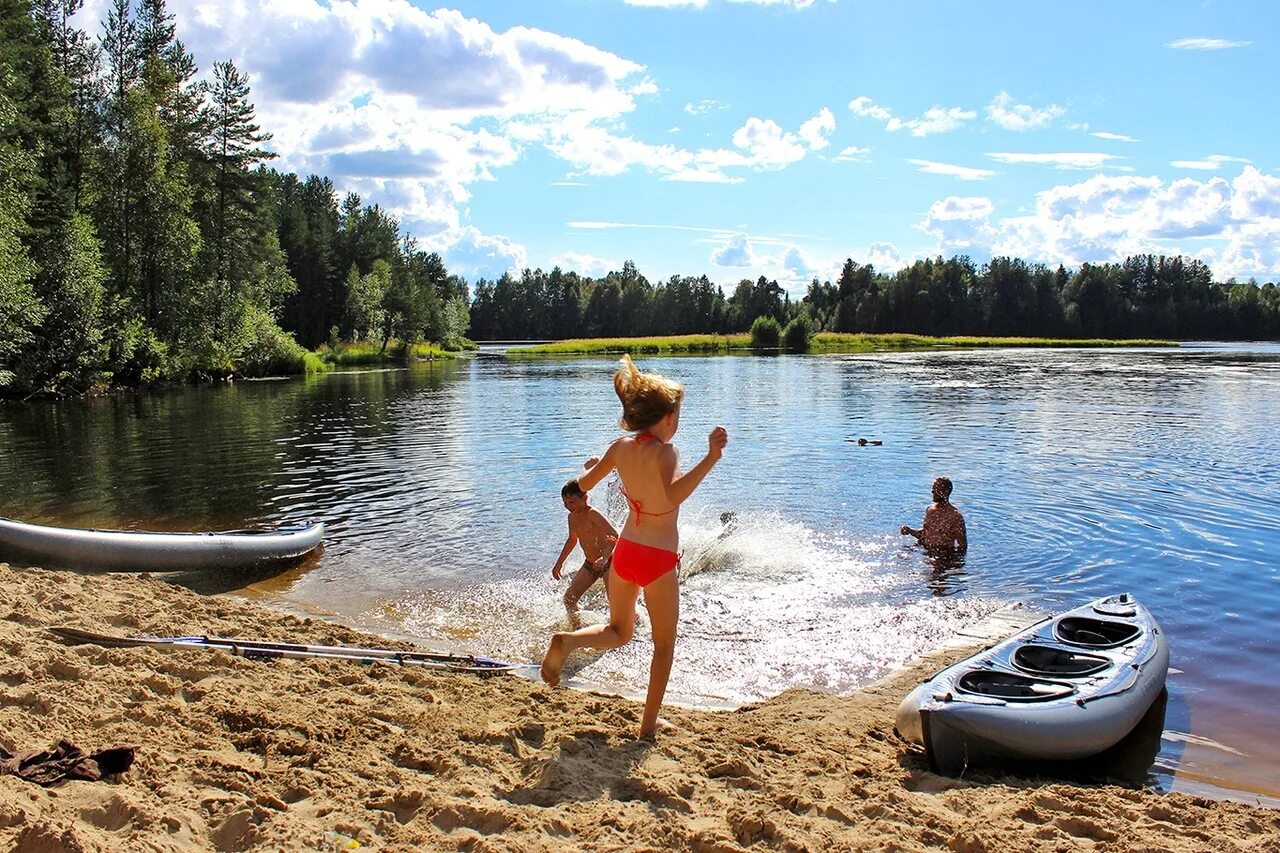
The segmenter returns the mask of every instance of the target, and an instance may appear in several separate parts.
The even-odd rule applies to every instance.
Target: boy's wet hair
[[[942,488],[944,497],[949,498],[953,490],[953,485],[951,480],[946,477],[938,477],[935,481],[935,485],[940,485]]]
[[[562,498],[574,496],[573,497],[581,496],[585,498],[586,494],[581,488],[577,478],[570,478],[564,485],[561,490]]]

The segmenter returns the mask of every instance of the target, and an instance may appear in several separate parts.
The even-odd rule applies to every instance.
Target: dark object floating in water
[[[294,559],[305,555],[320,544],[324,531],[323,523],[300,524],[265,530],[240,530],[216,532],[154,532],[67,528],[37,525],[0,517],[0,549],[45,564],[65,567],[122,571],[173,571],[238,568]]]
[[[1165,687],[1169,656],[1166,638],[1151,614],[1128,593],[1098,600],[1043,621],[938,673],[911,692],[897,710],[896,727],[901,736],[924,746],[929,765],[936,772],[952,775],[984,760],[1005,758],[1053,760],[1076,759],[1097,755],[1121,741],[1133,730]]]
[[[855,440],[859,446],[879,446],[883,445],[883,440],[870,440],[864,437],[861,437]],[[845,439],[850,442],[854,442],[854,439]]]

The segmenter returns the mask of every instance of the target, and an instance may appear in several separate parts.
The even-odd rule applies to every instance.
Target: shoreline
[[[905,685],[919,679],[918,664],[845,697],[798,689],[729,712],[669,706],[664,713],[677,728],[652,743],[634,740],[641,706],[627,699],[545,686],[522,678],[496,678],[330,661],[258,662],[207,651],[64,645],[43,629],[54,623],[119,634],[214,634],[345,645],[395,643],[326,622],[289,616],[241,599],[206,597],[153,578],[15,569],[0,563],[0,642],[8,652],[0,676],[0,745],[12,752],[49,747],[65,736],[88,751],[126,744],[139,746],[134,768],[114,782],[68,782],[46,790],[12,776],[0,776],[0,844],[19,849],[243,849],[261,844],[273,849],[318,849],[328,831],[342,833],[372,849],[585,850],[628,848],[736,851],[758,845],[771,849],[1047,849],[1280,850],[1280,810],[1112,784],[1086,785],[982,771],[957,780],[928,773],[921,755],[893,733],[892,713]]]

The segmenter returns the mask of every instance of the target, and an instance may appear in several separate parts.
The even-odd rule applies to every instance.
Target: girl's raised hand
[[[728,437],[727,430],[721,426],[717,426],[710,432],[708,440],[709,448],[709,454],[714,458],[719,459],[728,441]]]

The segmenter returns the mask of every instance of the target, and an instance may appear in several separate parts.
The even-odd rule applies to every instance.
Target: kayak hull
[[[1132,731],[1164,688],[1170,656],[1166,638],[1150,612],[1127,593],[1101,599],[1042,621],[940,672],[913,690],[899,706],[896,722],[899,734],[923,746],[932,770],[951,776],[991,758],[1062,760],[1086,758],[1108,750]]]
[[[307,554],[320,544],[325,530],[322,523],[296,525],[265,531],[233,531],[198,533],[176,533],[68,528],[37,525],[0,517],[0,551],[44,565],[117,571],[177,571],[238,568],[291,560]]]

